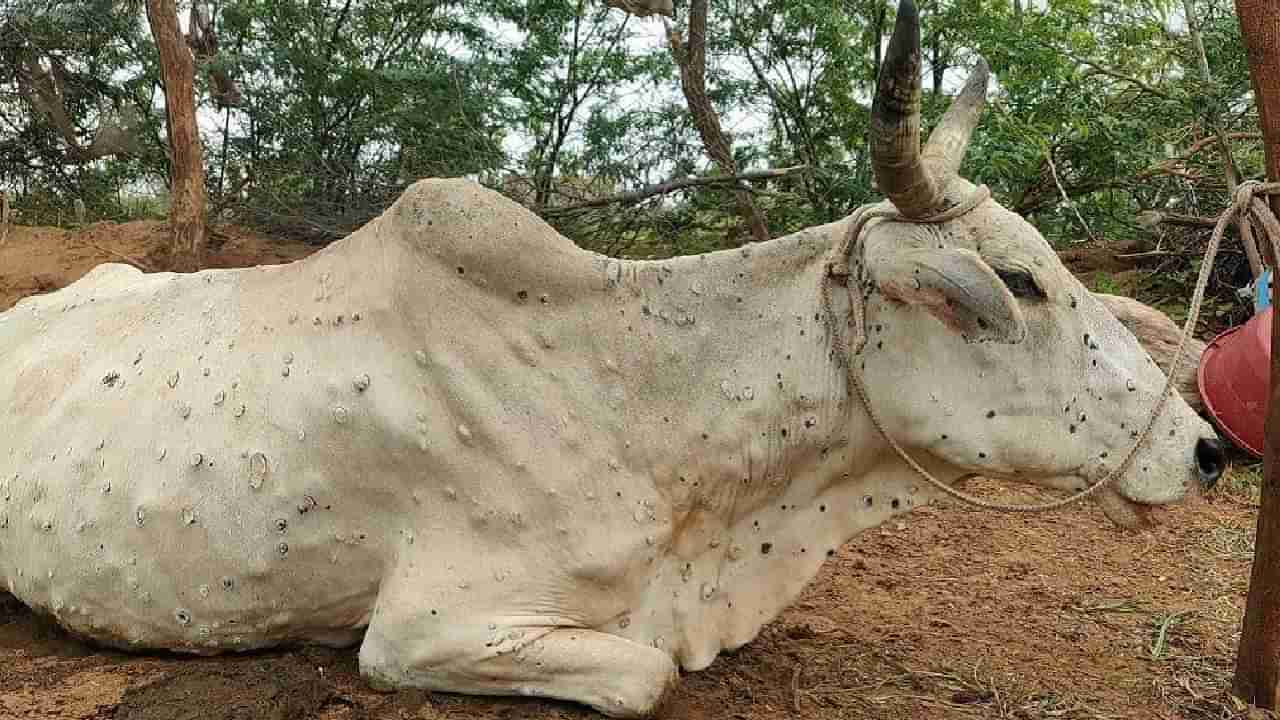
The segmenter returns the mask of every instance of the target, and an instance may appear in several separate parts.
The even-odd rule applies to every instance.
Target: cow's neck
[[[554,252],[529,248],[494,263],[488,228],[452,243],[435,239],[429,253],[406,247],[399,235],[373,227],[319,253],[301,271],[355,288],[379,286],[376,273],[393,269],[406,296],[399,311],[423,305],[422,294],[443,287],[456,294],[457,268],[466,267],[468,280],[486,277],[486,263],[502,269],[488,282],[473,281],[470,297],[443,317],[431,301],[415,325],[430,329],[437,322],[503,336],[485,341],[490,348],[515,348],[504,393],[520,388],[545,394],[540,376],[555,383],[557,400],[544,408],[556,438],[548,448],[556,469],[538,480],[549,487],[585,481],[596,504],[582,518],[605,526],[595,558],[634,586],[613,631],[670,648],[687,668],[705,667],[722,648],[740,646],[795,599],[826,558],[850,537],[928,499],[924,488],[891,453],[850,390],[848,371],[834,326],[848,322],[849,300],[843,286],[835,289],[829,311],[823,303],[829,254],[847,225],[843,221],[737,250],[651,262],[608,260],[552,243]],[[532,289],[524,299],[512,290],[514,282]],[[565,463],[580,461],[587,465],[576,471]],[[548,302],[528,302],[545,291]]]
[[[629,381],[626,393],[640,401],[619,404],[617,415],[636,459],[649,458],[660,480],[664,464],[687,489],[676,491],[731,525],[792,492],[819,492],[819,487],[792,487],[816,475],[825,483],[864,473],[882,445],[852,396],[844,357],[834,351],[839,340],[831,327],[842,319],[829,317],[823,301],[829,235],[817,229],[733,251],[654,262],[613,261],[606,273],[624,325],[619,325],[618,357],[608,355],[599,362]]]
[[[610,269],[612,287],[632,333],[653,329],[649,342],[636,343],[637,354],[618,365],[637,368],[643,390],[631,387],[650,417],[629,416],[620,439],[625,437],[624,464],[654,480],[671,509],[670,534],[658,541],[667,548],[666,563],[651,580],[670,587],[670,594],[646,592],[646,602],[673,603],[671,634],[686,667],[704,667],[720,649],[744,643],[794,599],[827,557],[854,534],[926,500],[926,492],[901,462],[894,458],[851,392],[849,375],[831,323],[847,321],[848,299],[837,297],[830,318],[822,303],[828,250],[843,223],[735,251],[655,263],[614,263]]]

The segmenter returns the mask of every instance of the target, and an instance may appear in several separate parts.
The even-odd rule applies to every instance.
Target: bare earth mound
[[[98,265],[108,262],[132,264],[147,272],[169,270],[164,251],[167,243],[167,225],[161,221],[137,221],[123,224],[99,222],[74,231],[55,228],[17,226],[12,229],[6,242],[0,246],[0,311],[6,310],[24,296],[60,289],[74,282]],[[296,242],[267,241],[235,227],[218,227],[213,230],[205,267],[229,268],[282,263],[301,258],[319,248]]]
[[[684,679],[662,717],[699,719],[832,718],[1206,718],[1237,717],[1223,690],[1230,674],[1252,554],[1255,505],[1228,491],[1200,503],[1163,512],[1161,526],[1139,535],[1116,530],[1092,505],[1034,516],[1002,515],[948,505],[926,508],[858,537],[840,550],[798,602],[745,648]],[[574,705],[512,699],[493,700],[420,692],[385,694],[370,691],[357,674],[355,652],[311,648],[208,659],[128,655],[86,647],[0,593],[0,719],[47,720],[258,720],[389,718],[474,718],[489,720],[598,717]],[[0,311],[24,296],[66,286],[102,262],[134,262],[149,270],[163,270],[164,224],[137,222],[123,225],[100,223],[78,231],[18,227],[0,249]],[[207,266],[230,267],[290,261],[316,249],[303,244],[265,241],[227,227],[217,235]],[[976,489],[1027,499],[1026,492],[983,485]]]

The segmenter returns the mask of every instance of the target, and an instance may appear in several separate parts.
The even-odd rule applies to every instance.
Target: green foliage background
[[[197,71],[212,212],[260,230],[325,242],[341,236],[380,212],[411,180],[427,176],[471,176],[527,204],[585,247],[623,256],[660,256],[732,247],[748,236],[726,188],[704,187],[628,204],[573,211],[575,203],[679,177],[713,173],[690,119],[661,20],[631,17],[596,0],[221,0],[210,4],[222,50],[212,62],[239,82],[245,102],[221,109],[209,98],[206,66]],[[1232,152],[1244,178],[1260,176],[1261,155],[1244,54],[1230,0],[1195,0],[1193,15],[1202,30],[1212,82],[1203,82],[1181,0],[922,0],[926,126],[937,120],[979,54],[988,59],[999,81],[963,169],[969,178],[989,184],[999,200],[1027,216],[1060,248],[1090,238],[1152,250],[1146,289],[1190,271],[1204,231],[1139,224],[1144,211],[1212,216],[1226,204],[1226,188],[1212,123],[1232,134]],[[121,219],[156,211],[166,175],[163,104],[154,51],[140,0],[0,0],[0,187],[10,192],[26,223],[51,223],[68,217],[75,199],[83,199],[91,219]],[[834,220],[874,198],[866,139],[869,100],[895,8],[888,0],[711,0],[708,36],[708,87],[741,169],[806,165],[807,172],[751,186],[774,235]],[[104,117],[129,109],[139,117],[141,148],[136,154],[75,163],[63,138],[23,92],[18,72],[31,58],[63,73],[65,104],[85,145]],[[1248,280],[1239,252],[1228,251],[1218,274],[1224,288]],[[682,31],[688,0],[677,1],[673,30]]]

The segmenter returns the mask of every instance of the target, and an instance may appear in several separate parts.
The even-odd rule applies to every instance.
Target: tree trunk
[[[10,208],[8,195],[4,190],[0,190],[0,246],[8,239]]]
[[[687,42],[683,46],[677,31],[670,31],[669,36],[672,54],[680,70],[681,84],[694,123],[700,134],[706,153],[725,175],[736,175],[738,171],[732,156],[729,141],[723,131],[718,117],[706,94],[705,77],[706,54],[705,46],[708,0],[693,0],[689,13],[689,30]],[[756,205],[748,191],[739,190],[735,194],[739,212],[747,224],[754,239],[762,243],[770,238],[764,214]]]
[[[889,16],[889,8],[883,0],[876,0],[876,10],[871,25],[872,34],[871,43],[871,50],[873,54],[875,66],[872,70],[871,77],[871,94],[875,96],[876,88],[876,81],[880,76],[880,65],[884,63],[884,47],[880,44],[884,37],[884,28]]]
[[[199,267],[205,238],[206,187],[201,145],[196,118],[194,87],[194,60],[180,30],[174,0],[146,0],[147,16],[159,53],[167,117],[167,134],[170,152],[170,197],[169,220],[173,237],[172,253],[177,270],[194,270]]]
[[[1280,323],[1273,322],[1270,390],[1264,454],[1264,476],[1257,524],[1256,549],[1237,659],[1233,690],[1240,698],[1259,707],[1274,710],[1280,708]],[[1280,182],[1280,0],[1236,0],[1236,8],[1248,59],[1262,129],[1268,180]],[[1271,196],[1271,207],[1280,214],[1280,197]]]
[[[935,97],[941,97],[943,89],[943,83],[947,67],[944,59],[942,46],[944,39],[942,31],[938,30],[933,35],[930,49],[931,59],[932,90]]]

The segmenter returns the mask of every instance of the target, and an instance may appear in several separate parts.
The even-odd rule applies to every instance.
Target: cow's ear
[[[1022,312],[1007,286],[977,253],[966,249],[887,249],[876,258],[869,258],[868,268],[881,293],[888,298],[925,309],[947,326],[973,340],[1017,344],[1025,337],[1026,327]]]

